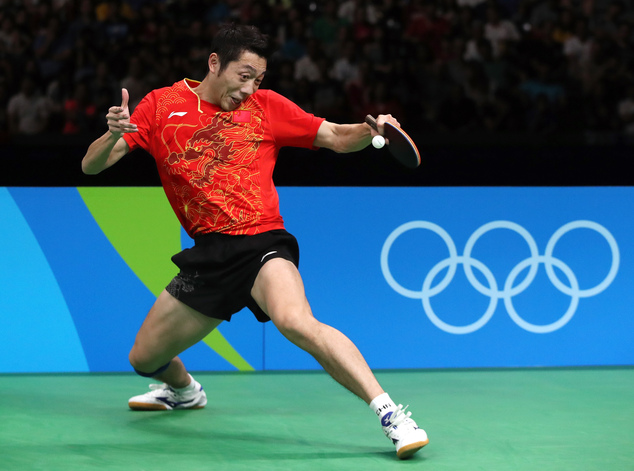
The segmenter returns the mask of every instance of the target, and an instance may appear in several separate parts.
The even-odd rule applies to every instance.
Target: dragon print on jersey
[[[165,125],[162,134],[163,143],[171,151],[163,163],[165,172],[171,176],[171,184],[180,213],[195,227],[213,227],[215,231],[236,234],[244,233],[244,229],[258,221],[264,209],[260,187],[260,171],[256,155],[263,137],[262,112],[255,100],[247,99],[239,112],[219,112],[213,115],[199,114],[200,123],[193,124],[185,122]],[[240,123],[234,120],[234,113],[240,113]],[[249,120],[244,120],[244,116],[250,116]]]

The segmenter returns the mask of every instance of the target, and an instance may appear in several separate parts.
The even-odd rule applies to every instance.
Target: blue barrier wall
[[[634,225],[630,219],[634,203],[634,188],[589,188],[279,188],[281,207],[288,230],[297,236],[302,251],[300,268],[314,313],[319,319],[342,330],[358,345],[372,368],[482,367],[634,364],[634,320],[631,314],[634,276]],[[131,371],[126,357],[135,334],[153,300],[175,272],[169,256],[192,243],[178,225],[160,188],[1,188],[0,264],[0,372]],[[285,340],[271,324],[260,325],[247,310],[181,356],[191,370],[267,370],[320,368],[314,360]]]

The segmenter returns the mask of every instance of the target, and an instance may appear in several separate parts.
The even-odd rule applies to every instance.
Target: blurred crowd
[[[359,122],[367,114],[391,113],[410,130],[439,133],[523,133],[540,134],[595,131],[634,135],[634,9],[631,0],[410,0],[278,1],[146,0],[0,0],[0,134],[92,134],[104,132],[107,108],[121,102],[121,87],[129,89],[131,110],[150,89],[167,86],[185,77],[200,80],[204,77],[211,38],[221,23],[228,21],[255,25],[270,36],[272,45],[264,87],[278,91],[308,111],[336,122]]]

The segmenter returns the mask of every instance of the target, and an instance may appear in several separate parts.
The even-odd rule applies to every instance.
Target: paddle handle
[[[376,131],[378,132],[378,129],[376,119],[372,116],[368,114],[365,118],[365,122],[369,125]]]

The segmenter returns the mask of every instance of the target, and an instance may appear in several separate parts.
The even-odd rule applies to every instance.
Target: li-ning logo
[[[168,117],[168,119],[174,117],[172,116],[177,116],[182,117],[186,115],[187,114],[186,110],[185,112],[176,112],[174,111],[173,113],[172,111]]]
[[[584,220],[573,221],[564,225],[553,234],[547,244],[544,255],[540,255],[535,241],[530,233],[523,227],[513,222],[498,220],[483,225],[471,235],[465,246],[463,255],[459,257],[453,240],[445,230],[436,224],[426,221],[411,221],[396,228],[387,238],[381,251],[381,268],[386,281],[397,293],[412,299],[421,299],[426,316],[440,329],[453,334],[468,334],[476,331],[485,325],[493,315],[497,306],[498,300],[503,300],[507,313],[517,325],[527,331],[535,333],[548,333],[558,330],[568,323],[575,313],[580,299],[597,295],[607,288],[613,281],[618,271],[620,260],[619,249],[615,239],[607,229],[596,222]],[[389,255],[391,247],[399,236],[413,229],[424,229],[432,231],[442,238],[449,251],[449,256],[439,262],[426,274],[421,291],[407,289],[397,282],[390,272],[389,263]],[[580,228],[591,229],[603,236],[609,245],[612,257],[611,267],[603,280],[593,288],[581,289],[576,276],[568,265],[561,260],[552,256],[555,246],[561,237],[568,232]],[[458,264],[462,264],[467,279],[476,290],[491,299],[486,312],[476,321],[468,325],[458,326],[446,323],[437,316],[431,305],[431,298],[444,290],[454,277]],[[491,270],[483,263],[471,256],[474,245],[481,236],[494,229],[509,229],[523,237],[528,245],[531,256],[519,262],[509,273],[504,283],[504,287],[500,290]],[[512,298],[525,290],[534,280],[540,264],[544,265],[549,280],[559,291],[571,297],[571,302],[566,312],[557,321],[544,325],[538,325],[528,322],[519,315],[514,307]],[[477,269],[485,277],[488,287],[484,286],[474,275],[473,268]],[[436,276],[446,267],[447,271],[442,280],[433,287],[432,284]],[[553,267],[561,271],[569,281],[567,285],[559,279]],[[519,284],[514,284],[519,274],[529,268],[527,275]]]

